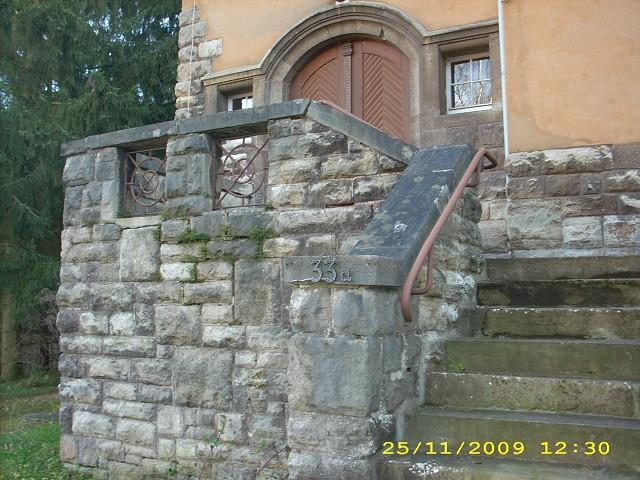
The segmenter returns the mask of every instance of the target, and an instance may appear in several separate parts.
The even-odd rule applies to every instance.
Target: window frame
[[[470,112],[492,110],[494,102],[493,94],[494,88],[492,79],[491,58],[489,49],[479,52],[462,55],[458,55],[445,58],[445,86],[446,108],[446,114],[456,114]],[[489,103],[457,108],[453,108],[451,68],[452,64],[464,61],[471,63],[476,59],[484,59],[488,59],[490,71],[489,78],[491,99]],[[487,80],[477,80],[478,83]],[[474,71],[471,66],[470,72]],[[469,83],[474,83],[472,79]]]
[[[240,98],[251,98],[252,102],[252,106],[247,108],[253,108],[254,104],[254,97],[252,91],[246,91],[230,95],[227,96],[227,111],[238,111],[246,108],[242,108],[237,110],[233,110],[233,100]]]

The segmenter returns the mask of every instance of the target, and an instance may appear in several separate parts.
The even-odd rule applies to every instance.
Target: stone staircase
[[[640,273],[640,257],[586,257],[574,259],[493,259],[488,262],[489,280],[478,288],[479,321],[475,336],[447,341],[444,362],[427,377],[426,405],[406,418],[404,428],[400,425],[397,441],[406,441],[412,452],[421,441],[420,453],[388,456],[383,464],[382,478],[392,480],[435,479],[439,480],[628,479],[640,479]],[[434,442],[431,449],[442,453],[445,443],[452,455],[425,455],[428,441]],[[512,455],[517,441],[524,445],[524,453]],[[496,452],[501,441],[501,451],[510,451],[506,456]],[[470,449],[478,450],[478,455],[468,455]],[[461,455],[455,455],[462,442]]]

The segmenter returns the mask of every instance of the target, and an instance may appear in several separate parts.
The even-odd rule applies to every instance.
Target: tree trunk
[[[3,380],[13,379],[17,373],[17,327],[13,313],[13,296],[8,290],[2,290],[0,298],[0,311],[2,322],[2,330],[0,355],[0,378]]]

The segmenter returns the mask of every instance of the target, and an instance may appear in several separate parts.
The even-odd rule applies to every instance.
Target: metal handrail
[[[411,295],[425,294],[432,288],[433,276],[432,272],[433,262],[432,250],[441,232],[454,209],[457,202],[462,195],[466,187],[473,187],[478,185],[481,172],[486,169],[491,169],[497,167],[497,159],[483,146],[474,156],[469,166],[463,175],[451,196],[445,208],[440,215],[436,223],[426,239],[411,268],[403,285],[401,295],[401,311],[406,322],[410,322],[414,319],[410,301]],[[427,282],[425,288],[413,288],[414,283],[428,257],[428,263]],[[485,166],[484,158],[488,159],[490,164]],[[469,181],[475,172],[476,176],[472,182]]]

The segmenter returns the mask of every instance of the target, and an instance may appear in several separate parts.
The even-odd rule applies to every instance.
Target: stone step
[[[494,282],[571,279],[614,278],[640,278],[640,255],[611,255],[606,256],[539,257],[535,258],[512,257],[504,258],[488,258],[486,264],[487,277]]]
[[[438,452],[442,447],[440,442],[447,442],[448,449],[454,454],[467,452],[474,447],[471,442],[480,442],[479,456],[497,457],[491,453],[492,444],[495,451],[499,442],[506,442],[513,447],[515,442],[522,442],[525,451],[515,457],[512,453],[501,458],[507,460],[521,460],[580,465],[596,468],[609,468],[634,471],[640,474],[640,457],[637,452],[640,441],[640,420],[595,416],[478,410],[446,409],[424,407],[406,418],[406,430],[399,435],[399,440],[407,441],[412,452],[420,442],[435,442],[434,447]],[[602,447],[605,454],[586,455],[588,442],[595,442],[595,448]],[[426,446],[412,458],[417,461],[423,461],[434,457],[425,454]],[[543,455],[545,448],[542,442],[549,442],[547,449],[557,454]],[[566,442],[564,454],[562,448],[557,442]],[[608,442],[609,450],[606,445],[599,442]]]
[[[434,406],[447,406],[465,408],[556,412],[640,418],[636,405],[640,403],[640,383],[604,380],[595,380],[526,376],[510,376],[491,374],[432,372],[427,375],[426,386],[426,394],[427,404]]]
[[[448,340],[446,346],[446,371],[461,373],[489,373],[515,375],[588,378],[637,381],[640,377],[640,341],[626,340],[560,340],[538,339],[498,339],[474,337]]]
[[[639,476],[634,473],[617,472],[610,469],[600,469],[578,466],[557,465],[537,462],[493,460],[488,458],[475,459],[467,458],[455,458],[439,457],[438,459],[421,462],[414,462],[398,460],[387,460],[381,463],[379,478],[386,480],[566,480],[570,479],[581,480],[637,480]]]
[[[543,281],[513,282],[508,283],[490,282],[481,283],[478,288],[478,305],[531,306],[546,306],[555,307],[563,305],[590,306],[620,306],[640,304],[640,279],[596,279],[582,280],[565,280]]]
[[[640,307],[611,307],[605,308],[583,307],[537,308],[517,307],[484,307],[485,318],[482,327],[482,334],[493,336],[537,337],[568,337],[614,339],[640,339]]]

